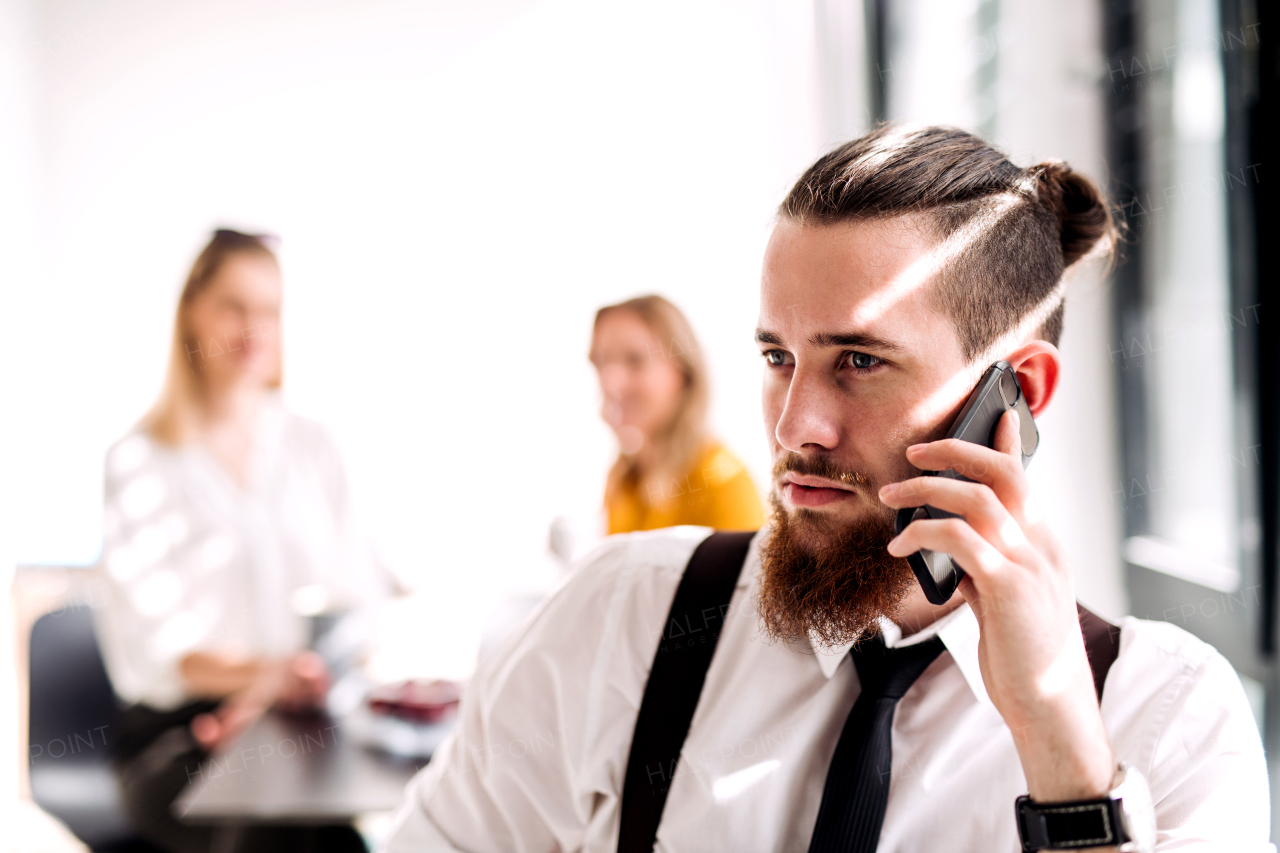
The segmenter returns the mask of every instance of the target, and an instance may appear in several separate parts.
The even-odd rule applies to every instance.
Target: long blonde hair
[[[659,342],[663,356],[674,359],[684,378],[684,385],[676,412],[670,423],[652,439],[657,449],[657,462],[651,470],[642,470],[637,457],[620,452],[609,473],[606,483],[606,501],[611,500],[624,486],[655,486],[661,495],[668,481],[682,477],[706,446],[708,439],[706,420],[709,397],[709,380],[702,354],[689,322],[676,306],[662,296],[646,295],[599,309],[594,320],[596,330],[604,317],[613,312],[629,312],[640,318]],[[652,493],[652,488],[641,488],[640,493],[644,498]]]
[[[189,307],[209,286],[227,260],[235,255],[249,255],[269,260],[278,266],[278,258],[267,242],[275,239],[268,235],[253,235],[227,229],[218,229],[193,263],[177,305],[169,363],[164,384],[159,399],[140,423],[156,440],[175,446],[184,443],[190,436],[203,380],[203,364],[196,364],[191,355],[197,352],[203,360],[203,351],[190,328]],[[277,362],[276,371],[267,385],[271,388],[280,388],[283,367]]]

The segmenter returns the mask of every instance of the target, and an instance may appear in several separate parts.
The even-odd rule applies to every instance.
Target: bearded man
[[[771,521],[754,537],[683,528],[607,539],[502,651],[487,657],[467,692],[455,735],[411,786],[388,849],[395,851],[1004,851],[1050,849],[1269,850],[1267,777],[1260,741],[1239,680],[1219,653],[1174,626],[1126,618],[1117,630],[1076,606],[1071,571],[1023,476],[1017,412],[1004,415],[990,447],[943,438],[988,365],[1008,362],[1032,416],[1046,411],[1059,383],[1064,269],[1112,239],[1111,219],[1095,186],[1061,162],[1020,169],[980,139],[955,129],[883,127],[820,158],[783,202],[764,258],[757,339],[765,365],[763,411],[774,459]],[[946,604],[930,604],[904,558],[922,548],[951,555],[967,575]],[[894,536],[894,511],[928,504],[955,516],[914,522]],[[966,479],[920,476],[949,469]]]

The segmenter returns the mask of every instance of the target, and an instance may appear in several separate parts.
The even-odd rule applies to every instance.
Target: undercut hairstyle
[[[1064,271],[1097,246],[1111,252],[1117,234],[1104,197],[1095,184],[1062,161],[1048,161],[1021,169],[983,139],[959,129],[943,127],[903,128],[888,123],[818,159],[796,183],[780,207],[780,214],[802,225],[825,225],[919,214],[944,254],[936,288],[937,307],[955,322],[965,360],[974,361],[1004,335],[1030,319],[1040,338],[1057,345],[1062,333],[1064,304],[1061,282]]]

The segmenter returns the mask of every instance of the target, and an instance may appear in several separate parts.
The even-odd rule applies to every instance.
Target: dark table
[[[233,823],[240,824],[282,822],[306,824],[344,822],[364,813],[393,810],[403,801],[405,785],[425,761],[401,759],[371,749],[358,742],[353,728],[340,720],[324,717],[296,717],[273,712],[265,716],[227,747],[205,762],[173,806],[174,814],[191,823]]]

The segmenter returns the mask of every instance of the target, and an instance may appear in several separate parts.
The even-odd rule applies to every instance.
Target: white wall
[[[1072,563],[1080,600],[1113,621],[1128,612],[1121,555],[1123,509],[1119,457],[1114,355],[1118,345],[1114,340],[1110,283],[1102,279],[1100,263],[1086,264],[1069,274],[1064,336],[1061,345],[1064,367],[1061,390],[1042,423],[1045,441],[1030,475]],[[1001,3],[997,140],[1019,164],[1027,165],[1049,159],[1063,159],[1105,187],[1108,175],[1105,159],[1105,64],[1102,51],[1101,10],[1096,3],[1049,6],[1029,0]]]
[[[14,304],[38,283],[35,218],[35,185],[36,150],[31,111],[31,66],[24,46],[31,27],[26,4],[17,0],[0,0],[0,293],[4,294],[0,309],[0,446],[7,449],[0,453],[0,519],[13,518],[19,492],[10,486],[15,482],[15,460],[22,451],[14,432],[14,422],[21,407],[16,404],[15,372],[28,360],[18,338],[24,323]],[[0,828],[0,849],[6,850],[22,817],[16,809],[18,789],[18,696],[15,666],[14,612],[7,594],[13,579],[16,528],[0,520],[0,585],[6,592],[5,606],[0,615]]]

